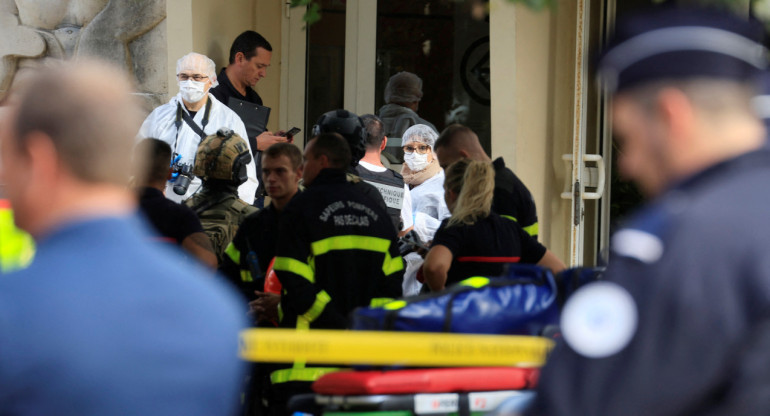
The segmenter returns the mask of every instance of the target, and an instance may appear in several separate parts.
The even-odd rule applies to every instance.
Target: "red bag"
[[[264,286],[264,292],[268,293],[281,294],[282,289],[282,285],[273,269],[275,258],[273,258],[270,263],[266,274]]]
[[[539,373],[538,368],[494,367],[465,367],[457,368],[410,369],[387,371],[343,371],[326,374],[312,384],[313,392],[324,395],[352,395],[399,394],[454,392],[469,392],[528,389],[535,387]]]

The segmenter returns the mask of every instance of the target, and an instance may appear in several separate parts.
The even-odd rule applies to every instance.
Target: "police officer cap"
[[[687,8],[659,7],[650,12],[634,15],[618,23],[614,37],[599,59],[598,68],[600,79],[610,91],[618,91],[651,81],[666,79],[680,79],[700,77],[748,81],[756,78],[767,65],[765,48],[761,43],[763,39],[763,28],[756,22],[750,22],[727,13],[708,10]]]
[[[358,162],[364,155],[366,151],[366,143],[367,133],[362,119],[354,113],[348,111],[343,109],[338,109],[323,114],[318,120],[312,131],[314,137],[324,133],[332,132],[342,135],[348,143],[352,154],[352,166],[356,166]]]
[[[246,166],[251,162],[251,155],[247,143],[237,134],[227,128],[220,128],[216,134],[208,136],[199,143],[193,169],[193,174],[205,180],[214,179],[228,181],[235,185],[239,185],[247,180]]]

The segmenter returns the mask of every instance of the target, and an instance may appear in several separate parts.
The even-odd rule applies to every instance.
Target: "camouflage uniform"
[[[184,203],[195,211],[211,241],[220,264],[224,257],[224,251],[232,240],[244,218],[258,209],[238,198],[237,187],[246,180],[246,166],[251,160],[251,155],[245,141],[239,136],[226,129],[220,129],[217,133],[201,141],[197,151],[193,170],[193,174],[201,178],[203,182],[202,189]]]

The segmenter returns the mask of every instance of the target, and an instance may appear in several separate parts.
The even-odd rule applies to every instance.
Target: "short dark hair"
[[[275,143],[263,152],[263,157],[277,158],[281,156],[286,156],[289,160],[293,169],[298,169],[302,164],[302,152],[293,144],[283,142],[281,143]]]
[[[460,135],[470,135],[474,132],[469,128],[465,126],[458,124],[451,124],[443,130],[436,141],[434,145],[434,149],[445,148],[451,148],[456,137]]]
[[[238,52],[242,52],[247,60],[257,55],[256,49],[260,47],[268,51],[272,51],[272,48],[270,44],[263,36],[256,32],[251,30],[247,30],[236,37],[231,46],[229,57],[229,63],[232,64],[235,62],[235,57]]]
[[[323,133],[312,139],[314,143],[311,149],[311,153],[316,157],[320,157],[322,155],[326,156],[330,164],[331,168],[338,169],[345,169],[350,165],[352,158],[351,151],[346,139],[338,133]]]
[[[379,149],[385,136],[384,127],[383,123],[380,118],[372,114],[366,114],[361,117],[367,133],[366,144],[368,149]]]
[[[142,169],[144,170],[135,172],[136,176],[140,176],[144,179],[143,184],[159,182],[164,182],[167,178],[169,172],[172,153],[170,145],[164,141],[153,138],[147,138],[138,143],[134,152],[134,162],[137,169]]]

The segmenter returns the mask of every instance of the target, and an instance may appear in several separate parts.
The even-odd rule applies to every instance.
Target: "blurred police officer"
[[[203,140],[198,147],[192,174],[202,179],[202,188],[184,203],[193,210],[200,220],[204,230],[210,239],[219,264],[222,264],[225,250],[232,240],[240,225],[247,216],[258,210],[238,197],[238,187],[247,180],[247,167],[252,161],[252,155],[246,141],[229,129],[223,128]]]
[[[619,24],[615,38],[599,62],[600,74],[613,95],[613,122],[620,149],[618,161],[622,174],[636,182],[653,200],[612,238],[612,254],[604,282],[587,285],[567,302],[562,319],[563,341],[557,345],[543,371],[535,405],[530,414],[557,415],[744,415],[766,413],[770,406],[770,255],[770,196],[764,191],[770,181],[770,152],[763,147],[765,129],[749,105],[756,92],[754,80],[765,67],[766,50],[760,44],[762,29],[728,15],[702,11],[664,8]]]

